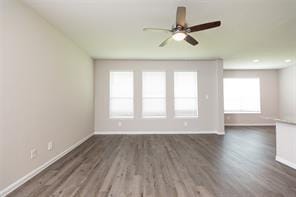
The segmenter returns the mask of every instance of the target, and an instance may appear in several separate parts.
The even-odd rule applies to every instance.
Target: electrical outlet
[[[183,124],[185,128],[186,127],[188,126],[188,122],[186,121],[185,120]]]
[[[120,120],[118,123],[118,127],[121,127],[122,126],[122,122]]]
[[[53,142],[51,141],[49,142],[48,143],[48,148],[47,146],[48,151],[52,151],[53,149]]]
[[[35,159],[37,156],[37,150],[35,149],[31,149],[30,153],[30,157],[31,159]]]

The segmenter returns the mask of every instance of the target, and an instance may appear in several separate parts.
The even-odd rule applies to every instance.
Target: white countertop
[[[264,119],[273,120],[277,122],[283,123],[296,125],[296,117],[283,117],[277,118],[267,117],[263,117]]]

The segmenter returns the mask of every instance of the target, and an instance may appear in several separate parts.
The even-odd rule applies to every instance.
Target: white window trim
[[[141,118],[144,119],[167,119],[167,71],[165,70],[161,70],[154,69],[150,70],[142,70],[141,73],[141,106]],[[164,74],[165,79],[164,82],[165,89],[165,93],[164,97],[146,97],[144,98],[143,93],[143,76],[144,72],[163,72]],[[159,99],[164,99],[165,103],[165,110],[164,115],[160,116],[145,116],[144,113],[143,109],[144,103],[143,105],[144,99]]]
[[[226,111],[226,112],[223,113],[226,114],[262,114],[261,110],[260,112],[259,112],[253,111],[255,112],[251,111],[247,112],[241,111],[232,111],[234,112],[230,111]]]
[[[121,69],[123,70],[109,70],[108,79],[109,86],[108,91],[109,98],[108,99],[108,106],[109,112],[108,112],[110,121],[111,120],[118,119],[134,119],[135,117],[135,97],[134,99],[135,93],[135,78],[135,74],[134,70],[127,70]],[[111,116],[111,102],[110,104],[111,99],[113,99],[119,98],[117,97],[113,97],[111,98],[110,91],[110,74],[113,72],[132,72],[133,80],[132,88],[133,90],[133,97],[125,97],[125,99],[132,99],[133,103],[133,115],[129,116]]]
[[[262,114],[262,103],[261,98],[262,100],[261,89],[261,81],[260,77],[227,77],[223,78],[223,82],[224,80],[225,79],[255,79],[259,80],[259,111],[225,111],[224,109],[224,114],[231,114],[229,115],[234,114]]]
[[[122,119],[120,120],[127,119],[134,119],[134,116],[129,116],[131,117],[125,116],[111,116],[113,117],[110,116],[109,118],[110,120],[115,119]]]
[[[174,119],[198,119],[199,117],[199,79],[198,81],[199,77],[198,70],[194,69],[187,69],[189,70],[182,69],[178,69],[173,71],[173,107]],[[190,98],[188,97],[175,97],[175,90],[174,88],[175,84],[174,73],[177,72],[196,72],[197,82],[197,96],[195,97],[190,97],[192,98],[196,98],[197,108],[197,114],[193,116],[180,116],[176,115],[175,104],[175,99],[182,98]]]
[[[198,114],[197,116],[175,116],[172,118],[177,119],[198,119],[199,118]]]
[[[167,119],[167,116],[142,116],[142,119]]]

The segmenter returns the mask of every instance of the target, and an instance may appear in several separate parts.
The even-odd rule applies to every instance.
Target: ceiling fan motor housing
[[[167,29],[163,29],[151,28],[149,29],[156,30],[154,29],[172,33],[172,36],[164,41],[158,46],[162,47],[164,46],[172,39],[170,38],[174,38],[174,40],[179,41],[183,40],[187,42],[193,46],[197,45],[199,43],[193,37],[189,35],[189,33],[206,30],[209,29],[213,28],[218,27],[221,25],[221,21],[216,21],[188,27],[188,25],[186,22],[186,7],[178,7],[177,10],[176,23],[173,25],[171,30]],[[144,28],[146,29],[144,30],[148,29],[150,28]]]

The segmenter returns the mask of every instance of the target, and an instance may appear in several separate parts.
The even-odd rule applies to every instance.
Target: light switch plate
[[[48,143],[48,148],[47,146],[48,151],[52,151],[53,149],[53,142],[51,141],[49,142]]]
[[[37,150],[35,149],[31,149],[30,154],[30,159],[35,159],[37,156]]]

